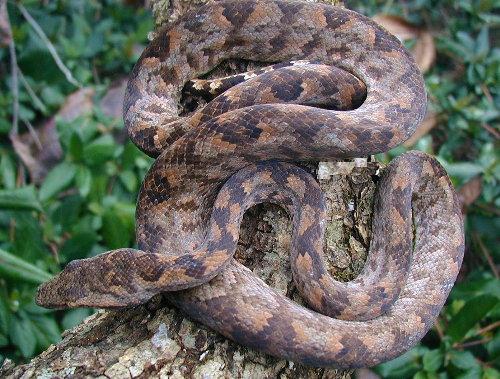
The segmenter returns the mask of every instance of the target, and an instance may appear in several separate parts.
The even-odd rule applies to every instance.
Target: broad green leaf
[[[34,300],[34,296],[30,296],[30,298],[31,302],[27,303],[23,303],[23,310],[31,316],[52,314],[54,312],[53,310],[42,307],[36,304]]]
[[[13,221],[12,225],[14,228],[13,233],[14,239],[8,249],[10,253],[18,257],[31,262],[35,261],[47,254],[45,243],[43,239],[43,230],[39,218],[34,217],[33,212],[23,211],[10,211],[9,216]]]
[[[459,177],[461,180],[466,181],[480,174],[484,171],[484,167],[480,165],[474,163],[468,162],[461,162],[459,163],[449,163],[444,165],[449,175]]]
[[[31,318],[33,329],[36,335],[38,343],[40,347],[44,348],[52,344],[59,342],[61,338],[59,328],[56,322],[53,318],[46,316],[35,316]]]
[[[482,59],[484,59],[487,54],[489,50],[489,31],[487,27],[483,27],[480,32],[476,41],[475,52],[475,57],[477,60]]]
[[[99,240],[99,236],[93,231],[89,232],[81,232],[75,234],[65,241],[60,251],[61,256],[64,257],[64,262],[68,262],[74,259],[84,258],[88,256],[94,244]]]
[[[65,330],[70,329],[79,324],[86,318],[92,314],[92,310],[91,310],[87,308],[80,308],[76,309],[73,309],[66,312],[63,318],[62,322],[62,326]]]
[[[482,378],[483,379],[496,379],[500,378],[500,371],[497,370],[493,368],[486,368],[484,371]]]
[[[497,360],[500,356],[500,331],[497,331],[492,340],[488,342],[485,346],[490,358],[490,360]]]
[[[461,283],[455,285],[450,295],[450,299],[460,299],[466,301],[475,297],[479,295],[492,295],[500,298],[500,281],[492,276],[487,277],[484,275],[475,278],[471,276],[468,280]]]
[[[375,371],[384,378],[394,379],[399,378],[403,378],[410,377],[420,370],[420,364],[418,363],[419,357],[427,351],[427,349],[420,347],[416,347],[397,358],[390,361],[382,364],[376,367]]]
[[[0,332],[7,334],[8,332],[10,323],[11,315],[10,311],[6,302],[2,295],[0,295]]]
[[[76,173],[76,168],[74,164],[67,162],[62,162],[55,167],[49,172],[42,185],[40,189],[39,196],[41,201],[45,201],[53,196],[70,185],[74,178]]]
[[[467,370],[463,373],[459,375],[456,376],[457,379],[481,379],[481,376],[482,370],[480,366],[477,367],[472,369]]]
[[[9,341],[7,337],[1,333],[0,334],[0,347],[4,347],[8,345],[9,343]]]
[[[11,277],[22,281],[36,284],[40,284],[52,278],[52,275],[28,262],[5,251],[0,249],[0,272]]]
[[[458,351],[454,350],[449,353],[449,358],[452,364],[456,367],[464,371],[469,370],[477,369],[480,365],[478,361],[477,361],[472,353],[468,351]]]
[[[26,187],[16,188],[12,189],[0,190],[0,208],[6,209],[19,210],[31,210],[42,211],[41,205],[36,196],[36,192],[33,186],[24,186]]]
[[[126,170],[119,174],[119,176],[120,180],[128,191],[132,192],[136,191],[138,183],[137,177],[136,176],[132,171]]]
[[[83,152],[83,156],[86,162],[90,165],[98,165],[103,163],[108,160],[114,156],[117,145],[112,136],[107,134],[100,137],[84,147]]]
[[[83,156],[83,150],[84,148],[82,139],[80,135],[76,132],[73,132],[70,138],[69,145],[69,153],[75,162],[79,162],[82,160]]]
[[[140,151],[133,143],[129,142],[125,144],[124,149],[122,155],[122,163],[123,169],[128,170],[133,170],[136,164],[136,159],[140,158],[145,156],[145,154]]]
[[[110,249],[114,249],[129,246],[132,237],[130,229],[124,219],[118,216],[116,211],[114,209],[110,209],[105,211],[103,217],[102,234],[107,245]]]
[[[442,352],[438,349],[433,349],[435,350],[430,350],[426,352],[423,356],[423,369],[429,372],[436,372],[441,366],[443,362],[443,356]]]
[[[12,160],[8,154],[3,153],[0,162],[0,173],[2,180],[3,187],[6,189],[14,189],[15,187],[16,177],[15,166]]]
[[[488,317],[492,319],[493,320],[500,320],[500,301],[499,301],[488,314]]]
[[[76,185],[82,197],[87,197],[90,191],[92,182],[92,174],[90,170],[86,167],[84,166],[79,166],[77,170],[76,177]]]
[[[413,379],[444,379],[446,378],[441,375],[438,375],[438,374],[434,372],[420,371],[413,376]]]
[[[10,339],[14,345],[18,347],[22,355],[27,358],[32,356],[34,354],[37,342],[33,328],[32,323],[28,319],[22,318],[21,319],[16,317],[12,320],[10,334]]]
[[[467,333],[473,327],[491,310],[492,310],[499,301],[497,297],[490,295],[481,295],[466,302],[466,303],[454,317],[450,320],[447,332],[454,342],[460,341]]]
[[[58,87],[52,86],[44,86],[42,90],[42,97],[45,102],[49,105],[56,106],[56,107],[60,105],[64,102],[65,98],[63,94],[58,89]]]
[[[53,211],[50,216],[53,223],[60,226],[64,231],[70,232],[72,227],[78,222],[80,218],[80,214],[84,205],[84,200],[78,193],[73,195],[65,196],[60,203],[58,202],[56,206],[53,207]]]

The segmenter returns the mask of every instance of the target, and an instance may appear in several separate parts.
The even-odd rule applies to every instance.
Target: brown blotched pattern
[[[171,291],[168,296],[186,313],[232,339],[273,355],[315,366],[357,367],[374,365],[397,356],[416,344],[432,326],[458,274],[464,250],[463,224],[455,192],[444,170],[432,157],[413,151],[394,160],[382,175],[374,213],[373,238],[364,271],[350,283],[337,282],[328,273],[323,262],[323,239],[325,228],[325,207],[322,193],[312,176],[289,162],[355,157],[386,151],[410,137],[424,114],[426,101],[422,77],[415,64],[398,40],[373,22],[354,12],[325,5],[278,0],[223,0],[199,7],[163,30],[145,50],[130,77],[124,107],[124,120],[132,140],[145,152],[157,158],[144,181],[137,205],[137,237],[139,249],[119,249],[88,259],[71,262],[57,277],[40,287],[36,302],[47,307],[124,307],[143,303],[159,292]],[[293,219],[294,230],[290,260],[297,288],[315,312],[300,306],[270,288],[233,258],[243,213],[254,203],[274,202],[286,208]],[[220,80],[191,80],[210,71],[223,60],[234,58],[282,64]],[[207,106],[188,117],[179,117],[178,103],[182,89],[187,82],[189,91],[215,97]]]

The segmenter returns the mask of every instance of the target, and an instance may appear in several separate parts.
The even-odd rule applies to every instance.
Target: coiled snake
[[[122,248],[91,258],[71,262],[60,274],[40,287],[36,302],[47,307],[121,307],[142,304],[159,292],[183,290],[169,296],[189,315],[235,341],[277,356],[315,366],[357,367],[373,365],[399,355],[419,341],[432,326],[458,274],[464,247],[462,218],[454,190],[443,168],[432,157],[412,151],[394,160],[383,173],[376,202],[370,251],[362,274],[347,284],[332,279],[323,264],[323,242],[325,210],[323,195],[314,179],[290,161],[315,161],[362,156],[386,151],[410,137],[425,113],[426,99],[423,80],[414,62],[398,40],[369,19],[354,12],[321,4],[278,0],[223,0],[199,7],[159,32],[143,53],[129,78],[123,114],[130,138],[140,149],[157,158],[144,181],[137,204],[137,241],[140,250]],[[290,259],[294,279],[303,297],[316,312],[300,306],[270,288],[232,257],[237,243],[242,215],[252,204],[272,201],[285,207],[293,218],[294,232]],[[230,88],[190,117],[179,117],[178,105],[182,88],[190,80],[210,71],[222,61],[233,58],[273,63],[291,62]],[[300,58],[313,63],[292,62]]]

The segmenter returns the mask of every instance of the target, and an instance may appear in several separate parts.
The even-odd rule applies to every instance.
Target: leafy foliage
[[[500,168],[498,151],[500,107],[500,52],[498,40],[500,2],[465,0],[454,1],[418,0],[399,2],[373,0],[369,1],[347,1],[349,6],[366,14],[386,13],[401,16],[414,24],[430,29],[435,36],[437,51],[437,62],[425,76],[430,103],[429,110],[437,114],[438,123],[431,132],[423,137],[412,147],[436,155],[447,170],[457,188],[461,189],[462,197],[467,196],[466,188],[479,176],[481,189],[479,197],[466,210],[466,229],[467,247],[460,283],[455,286],[435,328],[426,336],[420,345],[401,357],[377,367],[376,372],[384,378],[498,378],[500,335],[499,327],[500,305],[500,284],[498,279],[499,245]],[[379,157],[385,162],[409,148],[401,146]]]
[[[60,332],[80,322],[91,311],[79,309],[64,312],[41,309],[33,303],[36,286],[58,271],[70,260],[91,256],[113,248],[131,246],[134,242],[134,203],[140,183],[151,161],[125,138],[121,121],[105,115],[99,107],[99,100],[113,79],[130,71],[152,26],[151,16],[142,10],[130,8],[116,1],[93,1],[59,0],[42,5],[35,0],[22,3],[53,44],[59,57],[82,86],[94,89],[94,105],[88,113],[71,120],[56,116],[55,121],[62,149],[62,159],[52,167],[41,183],[34,183],[29,180],[8,138],[12,125],[13,79],[11,75],[8,49],[0,49],[0,322],[0,362],[6,357],[19,361],[25,360],[60,339]],[[437,62],[426,75],[431,111],[437,115],[438,124],[412,147],[435,154],[444,165],[458,188],[467,188],[473,180],[481,186],[477,197],[466,202],[467,249],[463,273],[436,325],[420,345],[402,356],[375,369],[378,374],[388,378],[499,378],[500,340],[499,322],[500,306],[500,288],[495,263],[498,259],[500,173],[498,147],[500,51],[497,47],[500,2],[496,0],[411,0],[403,2],[370,0],[346,2],[349,7],[370,15],[383,12],[401,16],[414,24],[430,28],[435,36],[437,51]],[[41,123],[44,119],[55,115],[70,93],[76,90],[57,66],[47,47],[24,17],[15,3],[7,3],[21,76],[19,91],[21,125]],[[399,147],[378,158],[387,161],[409,148]]]
[[[0,130],[2,141],[0,150],[0,362],[6,357],[19,361],[29,358],[59,340],[61,331],[76,324],[92,312],[88,310],[73,310],[65,313],[46,310],[35,305],[33,299],[37,285],[47,280],[70,260],[91,256],[116,247],[132,245],[134,236],[134,205],[141,179],[150,165],[151,161],[130,142],[124,137],[123,123],[104,115],[98,107],[89,113],[69,122],[56,116],[56,123],[64,158],[49,172],[39,187],[26,182],[27,176],[19,171],[21,166],[6,135],[11,130],[12,93],[8,49],[0,49]],[[150,14],[142,10],[130,8],[113,1],[56,1],[43,6],[34,0],[22,3],[55,46],[60,57],[79,83],[95,88],[97,100],[114,77],[128,73],[137,59],[148,33],[153,27]],[[9,3],[8,8],[20,71],[39,100],[35,101],[24,86],[20,86],[20,122],[38,122],[44,117],[54,115],[69,94],[79,89],[67,82],[45,46],[14,4]]]

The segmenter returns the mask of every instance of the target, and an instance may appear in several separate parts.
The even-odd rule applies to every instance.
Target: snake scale
[[[322,4],[279,0],[222,0],[198,7],[162,30],[144,51],[130,76],[124,104],[124,120],[131,139],[139,148],[156,159],[145,178],[139,196],[136,216],[138,249],[122,248],[91,258],[70,262],[60,274],[40,287],[36,302],[46,307],[124,307],[142,304],[159,292],[170,291],[169,298],[188,315],[240,343],[275,356],[314,366],[365,367],[396,357],[418,342],[432,326],[458,274],[464,251],[463,222],[456,194],[443,168],[429,155],[412,151],[397,158],[383,171],[374,208],[373,235],[367,261],[360,275],[348,284],[334,280],[326,270],[323,258],[323,237],[325,230],[325,199],[314,178],[292,162],[321,161],[362,156],[386,151],[410,137],[425,113],[426,101],[423,79],[414,61],[398,40],[371,20],[352,11]],[[252,204],[274,202],[287,209],[293,220],[293,234],[290,258],[294,282],[313,311],[298,305],[272,289],[232,257],[236,247],[242,215]],[[216,93],[223,80],[191,82],[230,58],[278,64],[273,69],[241,75],[208,104],[188,117],[179,116],[180,93],[188,81],[195,90],[208,85]]]

